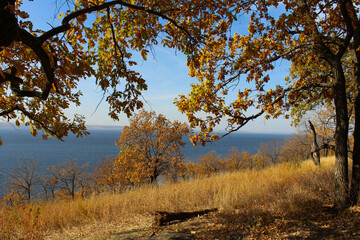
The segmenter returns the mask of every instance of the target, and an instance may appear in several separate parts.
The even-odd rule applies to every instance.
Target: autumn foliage
[[[225,5],[212,1],[150,1],[146,0],[126,1],[85,0],[71,1],[57,0],[54,4],[54,11],[61,21],[49,30],[35,29],[33,22],[28,18],[32,13],[23,8],[22,0],[1,2],[0,13],[0,61],[1,65],[0,76],[0,118],[13,121],[18,125],[23,124],[31,126],[31,132],[35,137],[39,130],[44,130],[43,138],[54,136],[60,139],[70,131],[79,136],[90,134],[85,127],[85,120],[82,115],[68,116],[63,112],[71,106],[79,106],[82,93],[78,89],[78,82],[86,79],[93,81],[103,91],[104,99],[109,103],[109,116],[117,121],[120,113],[124,113],[128,116],[144,105],[140,94],[147,89],[146,80],[133,67],[138,64],[136,59],[146,60],[153,46],[159,45],[182,52],[190,58],[194,58],[198,47],[202,45],[204,37],[221,34],[235,18],[233,11],[236,1],[226,1]],[[57,12],[56,6],[63,6],[62,13]]]
[[[217,140],[219,136],[214,133],[215,127],[225,121],[227,125],[227,134],[238,130],[250,121],[264,115],[265,119],[292,116],[295,120],[303,118],[308,111],[323,105],[334,105],[336,119],[333,137],[335,157],[335,192],[334,207],[341,210],[358,203],[360,188],[360,22],[358,0],[320,1],[188,1],[184,0],[172,1],[96,1],[80,0],[73,2],[67,1],[70,10],[60,15],[61,23],[47,31],[33,28],[33,23],[28,20],[29,14],[22,8],[22,0],[4,1],[0,4],[0,117],[17,125],[26,124],[35,137],[39,130],[44,130],[43,138],[54,136],[60,139],[70,131],[79,136],[88,135],[84,117],[80,115],[69,117],[64,112],[71,106],[79,106],[81,93],[77,88],[79,80],[92,78],[102,91],[109,106],[109,116],[116,120],[121,112],[130,117],[134,111],[142,107],[141,93],[147,89],[146,80],[132,67],[137,64],[133,55],[137,55],[145,61],[153,46],[160,45],[177,50],[186,55],[190,76],[198,80],[187,95],[180,95],[175,102],[180,111],[187,115],[191,128],[201,129],[191,137],[194,144]],[[143,117],[156,121],[169,131],[170,139],[156,125],[149,128],[135,116],[133,121],[143,127],[145,134],[141,135],[135,125],[124,129],[124,134],[118,142],[120,153],[115,162],[118,181],[134,184],[144,182],[154,183],[161,174],[176,177],[176,171],[184,172],[178,151],[182,136],[189,132],[176,123],[169,123],[165,118],[148,116]],[[291,65],[289,76],[279,82],[271,78],[270,73],[280,61],[289,61]],[[226,166],[214,152],[200,162],[206,171],[218,171]],[[261,168],[274,161],[274,151],[261,151],[250,162]],[[350,119],[354,122],[352,153],[353,159],[351,178],[348,164]],[[241,34],[233,29],[238,16],[246,16],[248,26],[247,33]],[[64,190],[73,197],[75,186]],[[50,182],[62,181],[58,171],[57,178]],[[176,131],[184,133],[176,136]]]
[[[185,144],[182,138],[190,133],[190,129],[186,124],[176,121],[172,122],[168,120],[162,114],[158,115],[154,112],[147,112],[143,110],[138,114],[134,115],[130,120],[129,126],[124,127],[116,144],[120,150],[120,152],[114,163],[118,176],[121,182],[128,182],[133,184],[140,183],[154,183],[160,175],[172,175],[171,171],[176,171],[181,169],[184,164],[181,149]]]

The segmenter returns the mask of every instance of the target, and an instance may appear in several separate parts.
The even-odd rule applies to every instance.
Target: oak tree
[[[192,137],[193,141],[203,143],[210,140],[214,140],[219,137],[212,134],[214,127],[224,119],[228,122],[228,133],[236,131],[253,119],[263,116],[267,118],[277,118],[282,115],[289,118],[290,110],[297,107],[299,103],[303,102],[311,106],[327,101],[333,103],[336,111],[335,146],[336,165],[335,170],[335,195],[334,208],[341,209],[347,207],[351,198],[358,198],[360,186],[360,97],[359,93],[360,85],[359,61],[360,57],[360,36],[359,1],[346,0],[330,1],[325,0],[309,1],[238,1],[238,8],[249,16],[248,34],[235,33],[231,36],[223,35],[207,39],[207,43],[199,52],[199,57],[188,63],[191,76],[197,77],[200,82],[192,85],[192,89],[188,96],[181,95],[176,102],[179,109],[187,114],[191,126],[200,128],[202,132]],[[348,154],[347,141],[349,132],[348,99],[353,99],[355,118],[352,192],[350,196],[348,169]],[[283,83],[270,78],[270,73],[280,61],[291,61],[291,74]],[[227,96],[236,89],[236,97]],[[247,82],[245,87],[241,87],[241,81]]]
[[[140,183],[155,183],[160,175],[168,173],[171,170],[182,168],[183,160],[181,149],[185,144],[183,138],[191,132],[187,124],[176,121],[172,122],[166,118],[161,114],[157,115],[154,111],[149,112],[142,110],[129,119],[129,126],[124,127],[116,144],[120,151],[118,156],[115,160],[115,164],[116,172],[121,180],[135,184]]]
[[[313,136],[313,140],[312,155],[315,151],[320,153],[315,154],[320,156],[321,150],[323,153],[326,157],[328,154],[333,152],[335,148],[334,143],[334,134],[336,122],[335,121],[335,110],[332,106],[326,105],[311,112],[313,113],[308,117],[308,124],[306,124],[307,131]],[[354,129],[353,106],[353,102],[351,102],[349,112],[349,126],[348,153],[349,153],[348,157],[352,159],[353,149],[353,133]]]
[[[46,174],[44,175],[40,175],[40,180],[39,182],[42,189],[45,200],[50,200],[48,199],[54,200],[56,196],[56,191],[59,185],[59,181],[57,179],[52,173],[53,168],[48,168]]]
[[[180,161],[176,163],[178,164],[173,164],[169,165],[169,168],[164,174],[165,181],[171,183],[175,183],[179,181],[180,180],[184,180],[188,178],[188,171],[186,163],[184,161]]]

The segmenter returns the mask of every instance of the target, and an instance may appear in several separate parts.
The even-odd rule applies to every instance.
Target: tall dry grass
[[[236,173],[229,173],[213,176],[208,178],[198,179],[160,186],[145,186],[120,194],[114,194],[108,193],[83,199],[66,200],[43,203],[39,203],[39,215],[36,219],[42,223],[37,226],[44,226],[43,231],[66,229],[87,224],[121,221],[136,217],[148,217],[156,210],[175,211],[190,211],[211,208],[217,208],[224,211],[245,211],[250,212],[265,211],[272,214],[280,213],[295,214],[313,208],[319,207],[332,200],[333,184],[333,170],[334,162],[332,158],[322,159],[322,166],[316,169],[311,161],[298,164],[283,164],[275,165],[263,170],[248,170]]]
[[[146,216],[158,210],[173,211],[189,211],[210,208],[217,208],[225,211],[239,209],[253,210],[260,209],[272,212],[285,211],[289,214],[298,212],[310,207],[320,206],[326,201],[331,201],[333,188],[333,159],[324,159],[321,168],[316,169],[311,161],[305,162],[300,165],[290,164],[279,164],[263,170],[249,170],[236,173],[230,173],[213,176],[208,178],[198,179],[160,186],[145,186],[120,194],[105,194],[84,199],[46,203],[41,207],[41,217],[49,228],[65,228],[97,221],[115,221],[141,215]]]

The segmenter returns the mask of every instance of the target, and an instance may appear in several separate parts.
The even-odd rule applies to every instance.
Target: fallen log
[[[162,226],[174,223],[174,222],[178,222],[185,221],[191,218],[197,217],[211,212],[215,212],[219,209],[216,208],[212,209],[208,209],[199,211],[187,212],[176,212],[156,211],[155,214],[155,221],[154,225],[158,226]]]

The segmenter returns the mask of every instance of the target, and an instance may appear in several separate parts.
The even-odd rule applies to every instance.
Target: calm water
[[[0,135],[4,145],[0,147],[0,186],[6,179],[10,170],[20,164],[22,160],[34,159],[38,162],[42,171],[49,167],[56,165],[66,160],[75,159],[80,165],[89,162],[91,168],[94,166],[105,156],[117,156],[119,150],[115,145],[115,140],[119,139],[120,130],[91,130],[91,135],[83,138],[77,138],[73,136],[66,137],[62,143],[54,139],[42,140],[41,136],[35,137],[31,136],[29,130],[23,129],[0,128]],[[225,156],[232,147],[236,147],[241,151],[248,151],[255,154],[261,142],[266,142],[273,139],[280,140],[287,136],[282,134],[261,134],[237,133],[228,136],[213,143],[209,143],[204,147],[200,146],[194,147],[187,138],[186,144],[182,151],[186,161],[196,161],[198,157],[214,150],[220,155]]]

